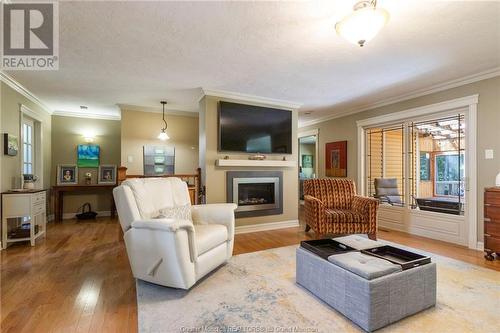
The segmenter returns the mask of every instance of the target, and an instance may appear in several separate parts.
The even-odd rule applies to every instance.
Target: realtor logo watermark
[[[2,1],[1,11],[2,25],[2,42],[1,69],[6,70],[57,70],[59,66],[59,28],[58,3],[49,1],[12,1],[8,2]]]

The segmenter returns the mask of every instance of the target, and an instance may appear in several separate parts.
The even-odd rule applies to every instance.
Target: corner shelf
[[[265,160],[231,159],[217,159],[214,165],[221,167],[270,167],[287,168],[294,167],[298,164],[296,161],[270,160]]]

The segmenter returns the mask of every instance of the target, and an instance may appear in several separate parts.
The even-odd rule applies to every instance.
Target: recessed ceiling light
[[[89,109],[88,108],[87,106],[83,105],[82,106],[81,104],[80,109],[85,110]]]
[[[304,112],[305,115],[309,115],[312,114],[312,111],[308,111]]]

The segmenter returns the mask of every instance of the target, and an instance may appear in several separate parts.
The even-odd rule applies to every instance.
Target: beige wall
[[[200,101],[200,141],[200,147],[206,146],[205,157],[201,159],[200,164],[206,175],[203,179],[206,186],[206,195],[207,203],[222,203],[226,202],[226,171],[244,171],[277,170],[283,171],[283,201],[284,205],[283,210],[283,214],[267,216],[246,218],[238,218],[236,222],[237,226],[265,223],[298,220],[298,167],[278,169],[276,168],[247,168],[245,167],[237,168],[215,167],[215,161],[227,155],[235,159],[247,159],[249,155],[234,154],[225,152],[220,154],[217,150],[218,146],[218,135],[217,114],[218,102],[222,100],[230,102],[242,102],[235,100],[223,99],[207,96]],[[281,156],[275,155],[269,155],[267,159],[280,159],[284,156],[289,160],[297,161],[298,155],[298,149],[297,128],[298,116],[296,111],[292,111],[293,115],[292,124],[293,128],[292,137],[292,150],[293,154]],[[260,106],[267,106],[263,105],[254,104]]]
[[[478,209],[478,240],[483,240],[483,188],[494,185],[496,175],[500,170],[500,140],[498,134],[500,126],[500,77],[495,77],[443,91],[381,107],[309,126],[299,129],[303,131],[319,128],[319,174],[321,178],[325,176],[325,166],[324,145],[328,142],[343,140],[348,140],[348,178],[357,179],[357,132],[356,121],[376,116],[418,107],[479,93],[477,128],[477,173],[478,181],[477,185],[478,191],[477,197]],[[484,149],[491,149],[495,150],[494,159],[484,160]]]
[[[166,118],[168,125],[167,132],[170,138],[168,141],[160,141],[157,137],[162,126],[162,115],[158,113],[124,110],[122,110],[121,129],[121,165],[128,167],[127,174],[143,175],[143,145],[162,145],[175,147],[175,174],[194,174],[198,166],[198,117],[171,115],[166,114]],[[129,157],[133,159],[129,163]]]
[[[51,115],[37,105],[2,82],[0,86],[1,92],[0,124],[1,128],[1,166],[1,190],[4,191],[21,185],[21,159],[20,150],[17,156],[10,156],[4,155],[3,148],[3,134],[7,133],[15,135],[20,139],[20,104],[24,105],[36,114],[37,118],[40,118],[42,125],[42,148],[43,154],[42,158],[43,162],[43,182],[36,185],[48,189],[50,185],[51,159]],[[40,177],[39,170],[35,173]]]
[[[100,165],[120,165],[120,121],[112,120],[93,119],[59,116],[52,116],[52,160],[53,166],[51,174],[51,184],[55,185],[57,168],[58,164],[77,164],[77,145],[81,144],[85,144],[84,133],[92,133],[95,137],[93,144],[100,145]],[[64,209],[63,213],[76,213],[79,207],[86,202],[90,203],[94,211],[102,212],[109,211],[112,198],[110,194],[92,194],[72,193],[64,195]],[[97,180],[98,168],[79,168],[79,183],[84,184],[84,175],[87,171],[92,173],[92,183],[97,185]]]

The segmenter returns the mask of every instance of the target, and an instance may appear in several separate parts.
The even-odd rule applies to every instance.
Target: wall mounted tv
[[[288,154],[292,154],[292,112],[287,110],[262,107],[241,104],[226,102],[220,102],[218,115],[219,131],[219,151],[253,153],[265,153]]]

